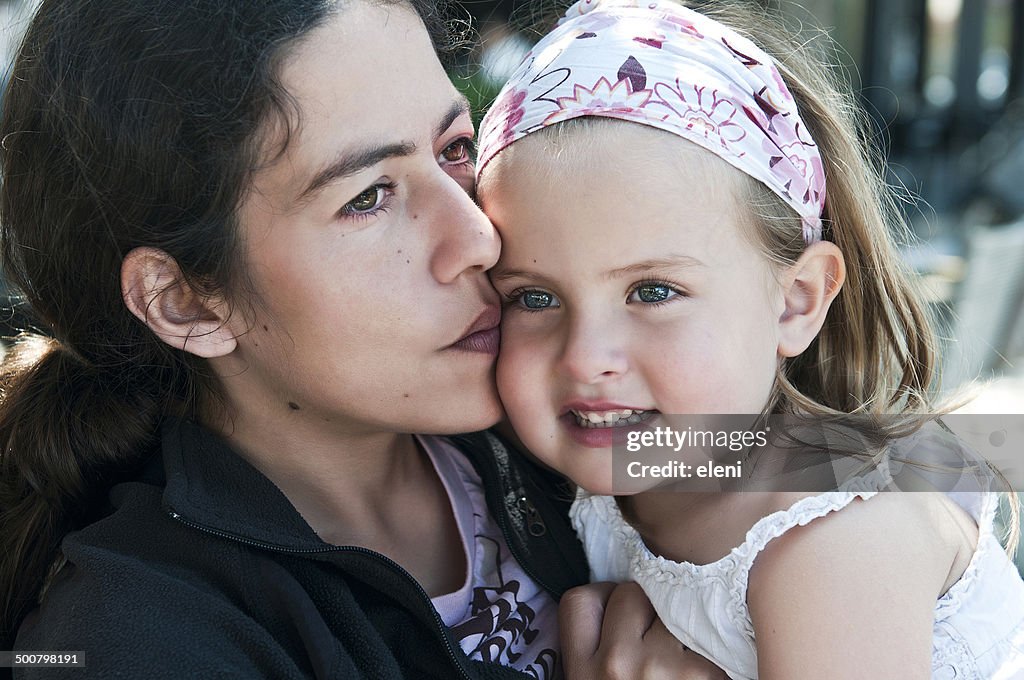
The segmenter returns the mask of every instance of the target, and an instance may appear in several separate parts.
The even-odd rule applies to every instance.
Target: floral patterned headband
[[[749,40],[712,19],[668,0],[642,2],[635,0],[581,0],[570,8],[557,27],[531,50],[500,93],[481,124],[478,175],[503,148],[530,133],[565,120],[585,116],[609,117],[640,123],[671,132],[696,143],[767,186],[789,204],[802,218],[804,241],[809,244],[821,239],[825,186],[824,168],[818,149],[799,116],[796,104],[771,58]]]

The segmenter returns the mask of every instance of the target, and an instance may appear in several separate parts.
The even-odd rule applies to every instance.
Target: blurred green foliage
[[[482,117],[499,92],[501,84],[484,77],[478,69],[472,73],[468,74],[450,73],[449,77],[458,90],[464,94],[470,102],[474,126],[478,127]]]

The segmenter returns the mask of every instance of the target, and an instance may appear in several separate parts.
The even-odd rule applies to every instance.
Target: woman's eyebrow
[[[436,139],[442,136],[455,121],[462,116],[469,113],[471,109],[468,99],[463,94],[459,93],[435,129],[434,139]]]
[[[409,156],[415,153],[417,148],[415,143],[406,141],[396,143],[375,145],[361,149],[344,151],[325,167],[318,171],[306,188],[297,196],[296,203],[309,200],[326,185],[336,180],[351,176],[388,158]]]
[[[348,177],[389,158],[409,156],[416,152],[418,146],[410,140],[387,144],[378,144],[361,149],[344,151],[333,161],[316,173],[305,189],[296,197],[296,202],[308,201],[325,186],[336,180]],[[470,105],[466,97],[460,94],[443,116],[435,129],[435,139],[443,135],[457,119],[470,112]]]

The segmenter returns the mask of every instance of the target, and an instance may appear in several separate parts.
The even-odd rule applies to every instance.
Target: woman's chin
[[[506,416],[495,392],[481,394],[478,399],[470,400],[462,399],[452,400],[451,404],[445,405],[445,413],[437,415],[435,426],[430,428],[421,428],[416,431],[440,434],[454,434],[484,430],[496,425]]]

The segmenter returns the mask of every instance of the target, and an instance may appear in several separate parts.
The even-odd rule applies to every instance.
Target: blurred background
[[[778,13],[794,26],[803,26],[808,38],[825,33],[836,43],[835,62],[872,119],[872,135],[889,160],[889,181],[906,196],[905,209],[915,240],[903,250],[908,263],[921,274],[942,332],[943,389],[953,389],[978,380],[978,397],[964,409],[970,412],[1024,414],[1024,0],[800,0],[750,0]],[[461,4],[481,39],[478,47],[462,56],[451,72],[453,81],[470,97],[479,115],[538,36],[516,28],[535,20],[540,3],[523,0],[462,0]],[[7,65],[37,0],[0,0],[0,60]],[[15,311],[0,315],[0,335],[9,335],[24,322]],[[9,73],[5,66],[0,87]],[[0,296],[6,295],[0,278]]]

